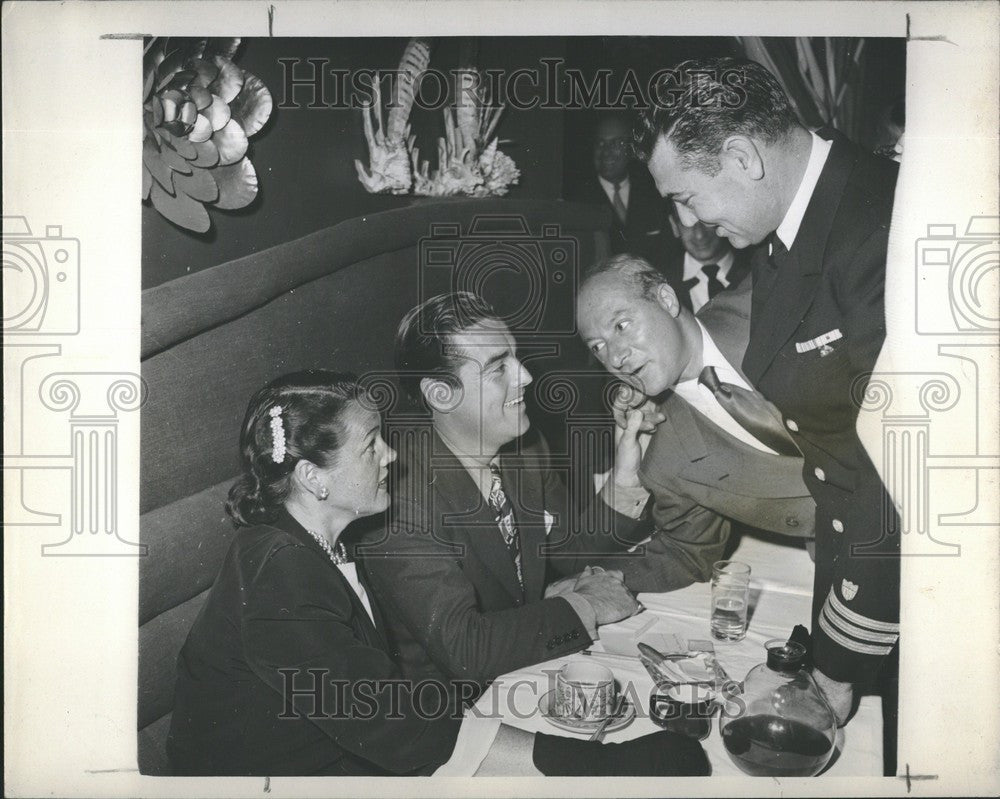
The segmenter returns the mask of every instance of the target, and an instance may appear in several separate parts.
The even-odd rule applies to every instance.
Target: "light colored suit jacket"
[[[814,535],[815,504],[802,479],[802,458],[765,453],[730,435],[671,391],[659,406],[666,418],[653,433],[638,476],[651,495],[649,507],[655,529],[650,540],[630,555],[603,559],[601,566],[622,569],[628,587],[634,591],[668,591],[711,578],[712,564],[723,557],[733,522],[762,530],[806,538]],[[729,362],[739,371],[749,334],[750,280],[744,280],[739,286],[721,293],[703,307],[698,317]],[[781,416],[772,408],[780,424]]]

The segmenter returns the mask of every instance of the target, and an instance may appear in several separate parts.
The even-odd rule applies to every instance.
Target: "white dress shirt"
[[[629,178],[627,174],[619,184],[619,194],[626,209],[628,208],[629,200],[629,195],[630,183]],[[600,176],[598,176],[599,181],[608,198],[609,202],[613,203],[613,199],[615,191],[615,184],[607,180]]]
[[[790,252],[806,211],[832,147],[832,141],[828,141],[811,132],[812,145],[808,162],[797,192],[781,223],[776,230],[776,235]]]
[[[729,414],[719,403],[712,392],[695,379],[678,382],[673,391],[696,410],[734,437],[759,450],[772,454],[779,454],[759,441],[738,423]],[[700,320],[696,320],[701,331],[703,348],[702,368],[709,366],[715,367],[719,380],[749,390],[754,390],[729,363],[714,342]]]
[[[708,285],[708,277],[702,270],[704,263],[699,261],[689,253],[685,251],[683,271],[683,280],[686,281],[692,278],[697,278],[699,282],[689,290],[689,295],[692,302],[693,310],[695,314],[709,300]],[[723,257],[710,263],[715,263],[719,267],[717,277],[724,287],[729,287],[729,282],[727,276],[735,260],[735,253],[730,249]]]
[[[357,572],[356,564],[353,561],[345,564],[338,564],[337,568],[339,569],[358,597],[368,614],[374,625],[375,622],[370,602],[364,587],[360,581]]]

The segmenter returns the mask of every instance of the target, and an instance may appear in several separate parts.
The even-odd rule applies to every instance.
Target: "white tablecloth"
[[[572,735],[549,724],[537,709],[540,698],[553,687],[554,673],[569,660],[596,660],[611,668],[629,697],[638,697],[637,718],[628,726],[605,736],[606,743],[626,741],[661,729],[648,719],[648,696],[654,684],[639,661],[608,657],[588,658],[578,653],[500,676],[464,718],[454,755],[436,774],[451,776],[473,776],[485,757],[502,722],[528,731]],[[749,629],[746,639],[737,643],[715,642],[716,656],[731,678],[742,681],[748,671],[767,657],[763,645],[770,638],[786,639],[796,623],[808,626],[811,604],[813,565],[804,549],[781,545],[745,536],[733,557],[752,565]],[[638,596],[647,611],[625,623],[600,629],[606,640],[645,620],[647,614],[657,619],[657,628],[687,638],[709,640],[710,585],[698,584],[673,592]],[[880,698],[866,695],[848,726],[838,732],[837,752],[824,774],[839,776],[882,776],[882,719]],[[710,736],[703,742],[715,775],[742,775],[723,748],[716,715]]]

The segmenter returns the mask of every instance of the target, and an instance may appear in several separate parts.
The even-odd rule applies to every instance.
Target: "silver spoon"
[[[623,710],[626,699],[625,694],[620,694],[612,711],[601,723],[588,740],[600,742],[603,738],[605,731],[612,721],[618,718]]]

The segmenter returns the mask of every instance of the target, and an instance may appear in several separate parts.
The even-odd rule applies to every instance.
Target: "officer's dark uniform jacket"
[[[785,424],[805,457],[804,479],[817,504],[816,535],[816,574],[813,610],[814,661],[832,679],[855,682],[870,679],[898,639],[899,559],[898,517],[877,472],[856,434],[856,421],[863,395],[885,336],[884,293],[887,243],[897,169],[896,163],[866,153],[832,130],[819,132],[833,144],[790,251],[778,247],[769,259],[766,246],[755,261],[750,341],[742,366],[749,379],[782,412]]]

